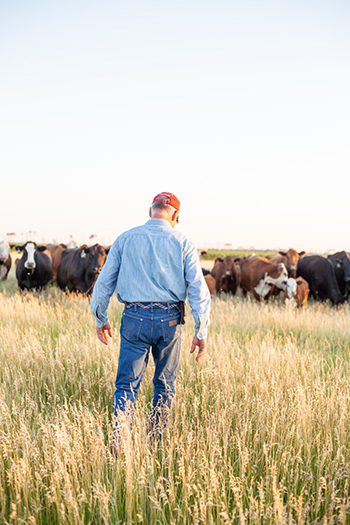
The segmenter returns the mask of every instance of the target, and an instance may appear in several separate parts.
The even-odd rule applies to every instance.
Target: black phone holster
[[[185,302],[181,301],[179,303],[180,322],[182,325],[186,323],[185,316],[186,318],[186,315]]]

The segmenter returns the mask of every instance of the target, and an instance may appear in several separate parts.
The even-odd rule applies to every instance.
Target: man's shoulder
[[[145,225],[140,225],[127,230],[126,230],[122,233],[115,239],[114,243],[117,243],[131,236],[143,233],[145,229]]]
[[[189,246],[192,245],[194,246],[194,244],[188,236],[183,233],[175,229],[171,232],[173,236],[174,237],[180,242]]]
[[[155,235],[161,235],[172,239],[180,244],[187,250],[195,247],[193,241],[183,233],[177,230],[170,227],[167,227],[161,224],[153,224],[149,221],[144,224],[137,226],[125,231],[117,237],[114,243],[115,245],[119,245],[124,244],[125,240],[131,237],[142,235],[150,236]],[[151,227],[155,225],[155,228]]]

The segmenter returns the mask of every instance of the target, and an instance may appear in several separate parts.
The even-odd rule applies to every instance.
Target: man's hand
[[[206,340],[204,339],[199,339],[196,337],[193,338],[191,349],[190,351],[191,355],[196,349],[197,346],[199,348],[198,353],[196,357],[196,361],[198,362],[204,357],[205,353]]]
[[[96,331],[98,339],[103,343],[103,344],[108,345],[108,341],[107,337],[106,332],[108,333],[109,337],[112,337],[111,325],[108,323],[107,324],[101,327],[96,327]]]

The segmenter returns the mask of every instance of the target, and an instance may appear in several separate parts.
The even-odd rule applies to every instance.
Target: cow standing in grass
[[[328,256],[328,260],[330,260],[333,265],[337,282],[341,293],[347,300],[350,294],[350,252],[342,251]]]
[[[306,303],[309,295],[309,286],[307,282],[301,277],[297,277],[296,279],[289,277],[284,292],[284,302],[287,307],[295,308],[299,308],[304,307]]]
[[[22,252],[22,257],[16,262],[16,276],[20,289],[23,290],[40,289],[52,281],[53,276],[52,269],[52,263],[50,253],[47,251],[46,246],[37,246],[37,244],[33,242],[28,242],[23,245],[16,247],[17,251]]]
[[[245,295],[249,290],[258,301],[262,299],[267,300],[272,294],[274,290],[274,287],[284,290],[288,277],[287,269],[283,263],[274,264],[267,260],[267,259],[255,256],[251,256],[240,261],[241,273],[241,286]]]
[[[341,292],[338,285],[333,264],[330,259],[317,255],[305,256],[299,260],[297,271],[297,275],[304,278],[308,282],[310,289],[310,293],[313,298],[318,301],[324,301],[329,299],[334,306],[345,302],[345,298]]]
[[[240,283],[241,273],[239,265],[235,264],[235,258],[231,256],[227,256],[223,258],[219,257],[215,259],[214,265],[210,275],[215,279],[216,285],[216,291],[218,294],[221,290],[222,292],[235,294]]]
[[[76,292],[90,295],[92,291],[97,278],[101,271],[106,259],[108,251],[102,245],[96,244],[90,247],[84,245],[76,249],[62,251],[61,261],[57,273],[57,285],[63,290],[71,292]]]

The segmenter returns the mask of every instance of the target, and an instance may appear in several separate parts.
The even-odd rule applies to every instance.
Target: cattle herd
[[[288,251],[265,257],[260,257],[253,254],[247,257],[229,256],[216,258],[212,270],[203,270],[205,280],[211,294],[225,293],[235,295],[240,287],[244,296],[250,291],[257,301],[266,300],[283,292],[285,305],[296,307],[304,306],[310,294],[317,301],[329,300],[334,305],[342,304],[348,299],[350,290],[350,253],[343,251],[325,257],[317,255],[306,256],[304,252],[289,249]],[[61,290],[90,295],[97,278],[105,262],[109,249],[97,244],[92,246],[71,244],[49,244],[40,247],[34,242],[27,242],[22,245],[10,245],[3,240],[0,244],[0,280],[5,281],[12,265],[10,249],[14,248],[23,256],[16,260],[16,276],[19,288],[23,290],[40,289],[50,283],[55,283]]]
[[[222,292],[235,294],[240,286],[244,296],[250,291],[257,301],[267,300],[272,296],[276,296],[283,290],[285,304],[292,307],[299,307],[304,306],[310,294],[316,301],[324,301],[328,299],[333,305],[343,304],[348,298],[350,289],[350,254],[344,251],[338,252],[327,257],[316,255],[305,256],[305,252],[298,252],[292,248],[285,252],[281,252],[265,257],[259,257],[253,254],[248,257],[229,256],[222,258],[218,257],[215,261],[212,270],[203,270],[208,287],[211,293],[218,293]]]
[[[53,282],[64,291],[75,292],[90,295],[93,289],[94,284],[106,260],[108,249],[98,244],[91,246],[83,245],[79,247],[74,243],[70,245],[58,244],[48,244],[44,246],[39,246],[34,242],[27,242],[23,245],[11,246],[4,240],[0,245],[0,274],[1,280],[5,280],[11,267],[10,249],[14,247],[23,256],[16,260],[16,276],[19,288],[23,290],[40,289]]]

